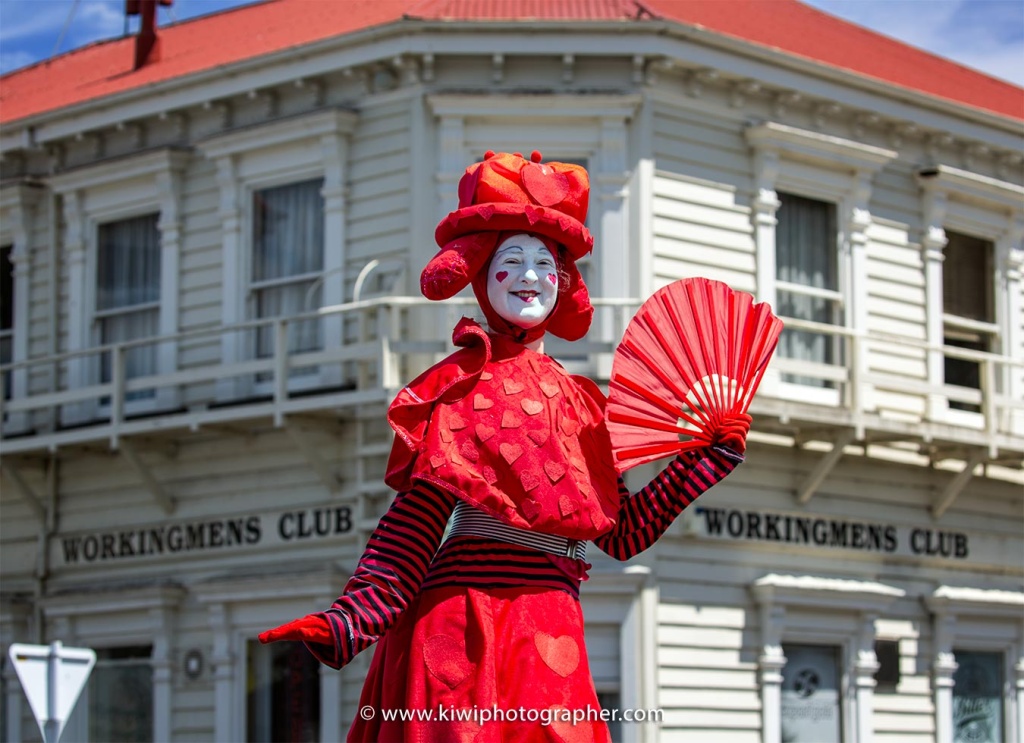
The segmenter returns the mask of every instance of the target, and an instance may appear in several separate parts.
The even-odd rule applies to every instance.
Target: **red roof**
[[[820,64],[1019,120],[1024,119],[1024,89],[983,74],[837,18],[793,0],[513,0],[347,0],[338,3],[319,0],[270,0],[159,28],[158,46],[146,67],[132,71],[134,37],[98,42],[0,77],[0,123],[7,123],[66,107],[364,29],[406,19],[434,21],[560,20],[577,21],[667,20],[735,38]]]

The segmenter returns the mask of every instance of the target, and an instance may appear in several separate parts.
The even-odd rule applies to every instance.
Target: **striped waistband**
[[[459,536],[475,536],[527,547],[557,555],[583,560],[586,556],[586,542],[553,535],[536,533],[508,525],[461,500],[457,503],[451,518],[448,538]]]

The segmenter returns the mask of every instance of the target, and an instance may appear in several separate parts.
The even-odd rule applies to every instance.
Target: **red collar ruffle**
[[[462,319],[454,331],[453,342],[462,348],[418,377],[398,394],[388,411],[388,421],[397,433],[387,468],[386,483],[398,492],[410,489],[416,480],[434,484],[512,526],[582,540],[594,538],[614,527],[619,502],[618,477],[611,462],[610,443],[603,416],[605,397],[591,380],[568,374],[558,363],[503,336],[489,335],[474,321]]]

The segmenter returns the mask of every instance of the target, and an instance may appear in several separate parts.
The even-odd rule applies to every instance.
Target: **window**
[[[996,652],[981,652],[954,650],[957,668],[954,674],[953,701],[953,721],[954,743],[1000,743],[1004,740],[1002,723],[1003,717],[1002,692],[1003,682],[1003,655]]]
[[[98,233],[96,315],[100,345],[159,336],[160,288],[160,242],[157,213],[99,225]],[[157,370],[156,345],[137,345],[129,348],[125,354],[126,378],[155,374]],[[104,354],[101,360],[101,382],[109,382],[112,377],[112,359],[110,354]],[[152,394],[138,393],[128,394],[127,400]]]
[[[994,350],[998,331],[994,315],[994,246],[990,241],[947,230],[947,244],[944,249],[942,294],[943,308],[944,345],[986,352]],[[946,384],[977,389],[981,387],[980,364],[969,360],[946,356],[944,360],[944,380]],[[949,408],[980,412],[979,406],[950,399]]]
[[[834,646],[785,644],[783,650],[786,660],[782,673],[781,708],[782,740],[788,743],[840,743],[842,736],[840,673],[841,648]]]
[[[284,740],[302,742],[320,741],[320,671],[318,662],[300,643],[281,643],[262,645],[255,641],[248,641],[247,646],[248,691],[246,699],[247,741],[254,743]]]
[[[836,209],[834,204],[780,192],[776,244],[776,285],[778,313],[784,316],[827,324],[843,325],[843,297],[839,290]],[[781,356],[798,360],[831,365],[842,363],[838,338],[827,334],[801,330],[786,330],[780,338],[779,351]],[[826,379],[783,374],[783,381],[818,387],[831,387],[835,384]]]
[[[252,311],[256,318],[269,318],[310,312],[320,306],[319,290],[323,267],[324,225],[322,190],[323,180],[319,179],[255,191],[253,195],[253,252],[251,286]],[[288,326],[288,349],[290,353],[309,351],[322,347],[321,328],[317,320],[309,319]],[[274,355],[274,327],[266,326],[258,330],[256,340],[256,356],[263,358]]]
[[[13,263],[11,259],[13,246],[9,245],[0,248],[0,365],[7,364],[13,362],[14,292],[14,278]],[[3,391],[3,399],[10,399],[12,378],[10,372],[5,372],[2,379]]]
[[[116,741],[126,743],[152,741],[154,734],[153,724],[151,646],[128,646],[96,650],[97,662],[91,674],[84,694],[87,698],[89,741]]]
[[[886,693],[896,693],[900,678],[900,667],[899,642],[893,640],[875,641],[874,650],[879,667],[874,676],[877,692]]]

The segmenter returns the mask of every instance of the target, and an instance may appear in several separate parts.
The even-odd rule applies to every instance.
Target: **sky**
[[[806,4],[986,73],[1024,87],[1024,0],[803,0]],[[4,73],[100,39],[116,37],[125,33],[124,0],[0,0],[0,73]],[[160,25],[241,5],[250,4],[254,0],[174,0],[173,6],[159,10]],[[133,21],[130,32],[135,30],[137,21]]]

